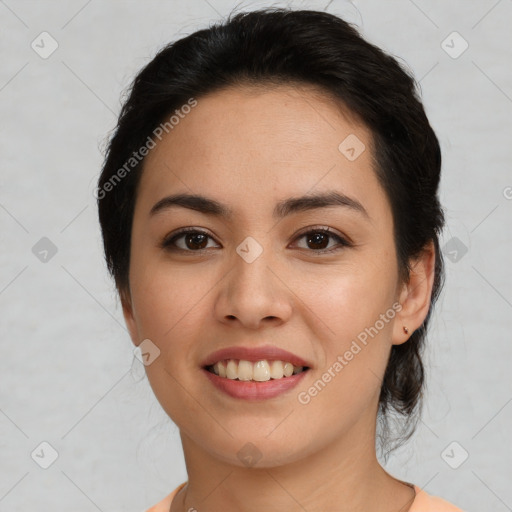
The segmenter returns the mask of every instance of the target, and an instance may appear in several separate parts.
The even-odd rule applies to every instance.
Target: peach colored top
[[[413,485],[416,495],[412,505],[408,512],[465,512],[459,508],[439,497],[428,494],[417,486]],[[175,489],[161,501],[146,511],[147,512],[169,512],[172,500],[177,493],[185,486],[187,482],[184,482]]]

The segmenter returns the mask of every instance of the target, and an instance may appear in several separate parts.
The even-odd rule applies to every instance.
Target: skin
[[[180,429],[189,480],[173,501],[171,512],[196,509],[200,512],[240,510],[407,512],[414,498],[414,489],[384,471],[375,454],[375,428],[379,391],[392,345],[407,342],[404,325],[412,332],[422,324],[430,307],[435,255],[431,244],[415,262],[408,284],[399,282],[390,205],[372,169],[370,130],[314,88],[283,85],[271,88],[233,87],[205,96],[147,156],[134,210],[128,292],[122,294],[123,312],[134,345],[149,338],[161,353],[145,370],[159,403]],[[313,367],[297,387],[275,398],[255,403],[229,397],[213,387],[200,371],[201,362],[213,351],[235,345],[257,345],[274,344],[311,362]],[[271,217],[275,202],[307,193],[337,190],[361,201],[370,219],[348,208],[332,207],[296,213],[277,221]],[[308,404],[298,403],[297,394],[308,389],[350,347],[353,340],[397,302],[403,307],[369,342]],[[167,195],[178,192],[197,193],[214,198],[237,213],[231,221],[177,206],[150,217],[151,206]],[[170,234],[187,225],[207,231],[210,237],[202,254],[183,237],[176,242],[187,253],[161,248],[159,244]],[[322,248],[340,247],[334,252],[316,256],[317,247],[302,233],[326,226],[353,243],[351,247],[339,246],[337,238],[328,238]],[[355,134],[367,147],[355,161],[349,161],[337,147],[350,134]],[[262,245],[263,253],[249,264],[235,250],[248,235]],[[248,441],[255,445],[262,457],[254,467],[246,467],[236,454]]]

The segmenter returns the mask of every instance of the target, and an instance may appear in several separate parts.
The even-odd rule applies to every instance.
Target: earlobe
[[[402,288],[399,299],[402,308],[396,316],[393,332],[393,344],[398,345],[407,341],[415,330],[421,326],[429,312],[433,284],[435,275],[435,249],[433,241],[430,241],[418,258],[415,259],[411,266],[411,270],[408,283],[405,283]]]

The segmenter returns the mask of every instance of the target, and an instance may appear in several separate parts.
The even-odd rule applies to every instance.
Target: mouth
[[[255,362],[242,359],[225,359],[217,361],[213,364],[205,366],[204,369],[222,378],[233,380],[260,382],[266,382],[272,380],[286,379],[309,370],[309,366],[297,366],[288,361],[263,359]]]
[[[306,376],[312,369],[312,364],[292,353],[272,345],[264,346],[235,346],[219,350],[209,355],[201,364],[201,370],[212,386],[224,394],[233,398],[254,401],[260,401],[277,397],[290,393]]]

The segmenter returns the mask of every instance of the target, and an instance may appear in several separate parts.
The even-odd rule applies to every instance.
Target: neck
[[[195,509],[201,512],[211,512],[221,510],[243,510],[247,512],[265,511],[274,512],[283,510],[317,512],[328,510],[340,512],[408,512],[414,498],[414,489],[388,474],[379,463],[375,451],[375,423],[373,429],[365,429],[356,424],[351,431],[311,454],[283,465],[247,468],[231,464],[212,456],[185,434],[181,434],[188,476],[188,484],[176,497],[172,504],[171,512],[187,511]]]

